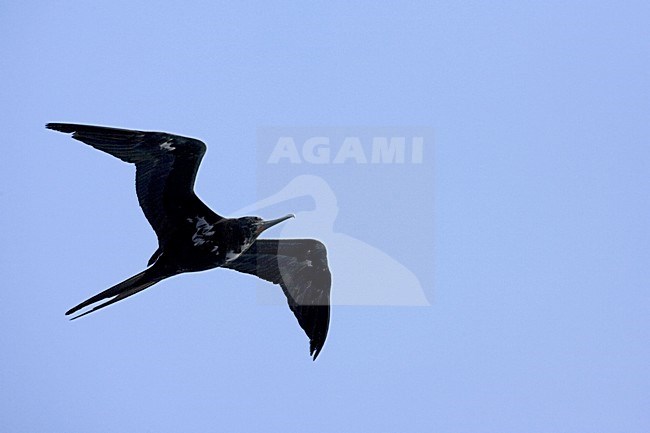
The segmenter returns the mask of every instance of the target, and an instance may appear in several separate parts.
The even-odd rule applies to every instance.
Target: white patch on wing
[[[193,235],[192,239],[194,246],[199,246],[205,244],[207,241],[204,239],[200,237],[199,238],[196,234],[194,235]]]
[[[204,244],[209,241],[205,237],[209,237],[215,234],[214,229],[213,231],[214,225],[208,224],[204,217],[197,217],[195,221],[196,221],[196,231],[192,238],[194,246],[199,246]]]
[[[175,147],[171,146],[172,142],[171,140],[168,140],[163,143],[160,144],[159,147],[164,150],[171,151],[175,150]]]

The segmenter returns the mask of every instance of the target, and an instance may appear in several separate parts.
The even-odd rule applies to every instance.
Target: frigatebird
[[[257,217],[227,218],[214,212],[198,198],[194,191],[196,174],[207,147],[201,140],[160,132],[142,131],[66,123],[47,123],[46,128],[71,134],[73,138],[136,166],[136,192],[140,206],[158,238],[158,247],[150,259],[145,270],[71,308],[65,315],[73,314],[100,301],[104,302],[73,317],[73,320],[131,296],[167,278],[181,273],[201,271],[221,267],[251,274],[280,286],[287,298],[289,307],[310,340],[310,354],[315,360],[323,347],[329,328],[331,276],[328,265],[325,246],[316,239],[257,239],[261,232],[294,216],[290,215],[267,221]]]

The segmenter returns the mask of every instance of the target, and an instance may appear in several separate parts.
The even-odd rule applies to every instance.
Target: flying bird
[[[45,128],[71,134],[73,138],[136,166],[136,192],[140,206],[158,238],[158,247],[149,260],[145,270],[71,308],[65,315],[77,314],[73,320],[117,302],[148,288],[167,278],[181,273],[201,271],[221,267],[253,275],[280,286],[286,296],[288,304],[310,341],[310,354],[315,361],[323,346],[329,329],[331,275],[329,270],[325,245],[314,239],[258,239],[268,228],[294,217],[290,215],[267,221],[257,217],[226,218],[214,212],[198,198],[193,189],[198,168],[206,150],[206,146],[201,140],[160,132],[142,131],[63,123],[48,123]],[[101,301],[105,301],[84,312],[80,311]]]

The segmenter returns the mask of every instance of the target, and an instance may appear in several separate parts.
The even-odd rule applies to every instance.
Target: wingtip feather
[[[75,131],[76,129],[76,125],[63,123],[48,123],[44,126],[48,129],[57,131],[65,133],[71,133]]]
[[[312,340],[310,343],[310,355],[312,356],[312,360],[315,361],[319,355],[323,347],[325,341],[321,342],[317,342]]]

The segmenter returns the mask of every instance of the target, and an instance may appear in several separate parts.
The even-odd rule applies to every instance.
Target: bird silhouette
[[[214,212],[198,198],[194,191],[195,177],[207,146],[200,140],[161,132],[140,131],[97,126],[61,123],[47,123],[46,128],[71,134],[73,138],[136,166],[136,192],[140,206],[158,238],[158,248],[151,257],[145,270],[71,308],[65,315],[81,312],[73,320],[131,296],[171,276],[221,267],[253,275],[280,286],[299,324],[310,339],[310,354],[315,361],[323,347],[329,329],[331,277],[325,245],[316,239],[257,239],[263,231],[292,217],[288,215],[277,219],[265,221],[258,217],[226,218]],[[84,312],[79,311],[100,301],[104,302]]]
[[[335,305],[426,306],[430,305],[418,277],[404,265],[380,249],[362,240],[344,233],[336,232],[334,228],[338,213],[338,200],[335,192],[325,179],[319,176],[302,174],[292,179],[278,191],[236,211],[237,214],[253,212],[301,197],[309,197],[313,202],[313,208],[296,212],[297,217],[295,223],[281,227],[281,236],[300,237],[309,234],[317,237],[327,244],[330,255],[329,262],[330,269],[336,276],[336,291],[330,302]],[[264,293],[263,298],[267,299],[273,295]]]

